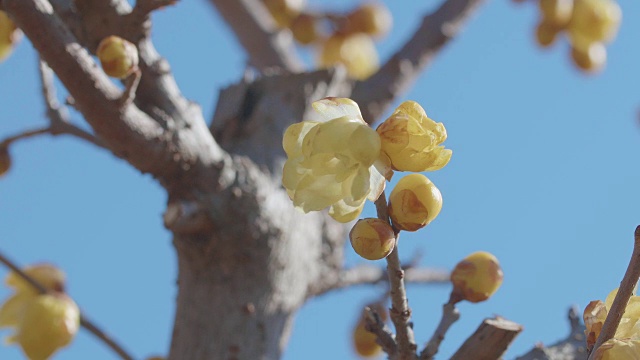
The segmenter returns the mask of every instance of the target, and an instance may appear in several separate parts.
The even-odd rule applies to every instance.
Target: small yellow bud
[[[389,197],[389,213],[394,226],[400,230],[415,231],[425,226],[435,219],[441,210],[442,206],[442,197],[440,192],[436,186],[425,176],[421,174],[410,174],[401,179],[394,188]]]
[[[559,29],[552,24],[543,20],[537,25],[536,32],[536,39],[538,44],[543,47],[548,47],[552,45],[555,41],[559,31]]]
[[[558,28],[562,28],[568,24],[571,18],[573,9],[573,0],[539,0],[539,6],[543,19],[543,21],[553,25]]]
[[[503,273],[496,257],[487,252],[480,251],[470,255],[456,265],[451,275],[451,281],[453,285],[452,299],[466,300],[475,303],[487,300],[490,296],[494,294],[501,285],[503,280]]]
[[[263,0],[267,9],[272,16],[277,26],[281,28],[285,28],[289,27],[291,23],[301,12],[305,6],[305,0]]]
[[[353,331],[353,344],[356,351],[361,357],[373,357],[381,353],[382,349],[376,341],[378,336],[366,330],[365,312],[363,311]],[[377,303],[368,306],[376,311],[383,321],[385,321],[387,316],[385,309],[381,304]]]
[[[640,341],[636,338],[613,338],[603,343],[593,354],[593,360],[618,360],[637,359],[640,352]]]
[[[58,293],[54,295],[46,294],[33,297],[25,303],[20,321],[16,328],[16,333],[7,339],[8,343],[18,343],[22,348],[25,354],[32,360],[46,360],[55,352],[61,348],[67,346],[73,339],[80,325],[80,312],[75,302],[65,295]]]
[[[382,150],[391,160],[392,166],[395,170],[418,172],[439,170],[448,163],[453,152],[439,145],[447,139],[447,133],[443,123],[437,123],[428,117],[425,111],[416,101],[405,101],[395,110],[393,114],[376,129],[381,138]]]
[[[378,260],[384,258],[390,254],[395,247],[396,239],[393,229],[385,221],[375,218],[366,218],[358,221],[353,227],[349,234],[351,244],[356,253],[362,257],[369,260]]]
[[[339,64],[344,65],[350,77],[357,80],[363,80],[367,78],[377,71],[379,67],[379,61],[378,54],[371,36],[361,33],[347,35],[339,34],[335,34],[328,38],[321,46],[318,62],[319,67],[330,67]]]
[[[20,40],[22,33],[4,11],[0,11],[0,61],[1,61],[8,57],[12,51],[16,43]]]
[[[605,303],[599,300],[595,300],[590,302],[585,309],[583,314],[583,318],[586,329],[585,333],[587,337],[586,341],[588,350],[592,349],[601,331],[608,312]]]
[[[320,38],[320,34],[318,30],[317,18],[311,15],[307,14],[301,14],[295,18],[291,24],[290,29],[296,41],[301,44],[306,45],[310,44],[316,41]]]
[[[361,32],[373,36],[382,36],[387,34],[392,26],[393,18],[387,7],[381,3],[371,3],[360,6],[347,16],[347,24],[344,33],[352,33]]]
[[[11,158],[7,147],[5,146],[0,146],[0,177],[6,174],[9,170],[11,166]]]
[[[602,70],[606,62],[607,54],[605,46],[599,42],[593,42],[584,50],[574,47],[571,48],[571,56],[576,66],[580,69],[584,71],[593,73]]]
[[[101,41],[96,52],[96,54],[101,62],[102,67],[105,73],[112,77],[123,79],[127,77],[138,69],[139,58],[137,49],[135,45],[126,40],[116,36],[109,36]]]

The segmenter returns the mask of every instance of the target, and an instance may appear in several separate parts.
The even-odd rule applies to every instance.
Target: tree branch
[[[500,359],[508,347],[519,333],[523,330],[522,326],[516,323],[500,317],[496,317],[492,319],[486,319],[479,327],[465,342],[451,358],[451,360],[486,359]]]
[[[394,100],[398,96],[403,92],[418,78],[418,74],[424,70],[433,60],[442,47],[457,35],[464,23],[484,0],[446,0],[436,11],[424,17],[421,25],[409,40],[372,76],[364,81],[356,83],[352,99],[359,104],[364,118],[370,123],[374,123],[386,110]]]
[[[49,66],[42,59],[39,63],[39,72],[41,80],[42,90],[43,96],[47,110],[46,114],[50,122],[49,132],[53,135],[66,134],[71,135],[89,142],[101,148],[105,148],[104,142],[93,135],[70,123],[69,119],[69,115],[65,108],[60,105],[57,99],[53,78],[53,72]]]
[[[128,354],[123,348],[96,325],[94,323],[87,319],[85,315],[81,313],[80,325],[106,344],[110,348],[115,352],[124,360],[133,360],[133,357]],[[23,271],[13,262],[0,252],[0,262],[6,266],[36,289],[36,290],[42,294],[49,293],[48,289]]]
[[[360,285],[375,285],[389,280],[387,272],[383,269],[379,267],[368,265],[361,265],[347,269],[343,269],[338,275],[333,277],[326,282],[318,285],[309,290],[309,298],[326,294],[332,291]],[[413,267],[406,270],[404,279],[407,283],[424,284],[445,284],[450,282],[450,275],[448,271],[436,269]]]
[[[568,313],[568,318],[571,328],[570,333],[566,338],[551,345],[547,346],[538,345],[525,354],[516,358],[516,360],[558,360],[562,359],[583,360],[587,360],[588,355],[587,352],[585,338],[585,327],[581,322],[580,316],[577,309],[573,306]]]
[[[634,238],[634,245],[632,255],[630,261],[612,305],[608,313],[601,331],[590,354],[589,359],[594,359],[594,355],[603,343],[614,337],[616,331],[624,313],[630,298],[631,297],[640,277],[640,225],[635,229]]]
[[[365,307],[365,329],[370,332],[376,334],[379,345],[383,348],[384,352],[391,356],[397,353],[397,345],[393,335],[389,329],[379,315],[370,307]]]
[[[287,32],[277,30],[273,20],[262,3],[256,0],[210,0],[234,33],[240,43],[244,48],[249,58],[249,64],[262,71],[270,67],[280,67],[292,72],[297,72],[303,70],[303,63],[296,55],[296,50],[292,40],[292,36]]]
[[[397,360],[412,360],[416,358],[416,352],[417,346],[415,342],[412,326],[410,321],[411,313],[408,303],[404,281],[404,272],[402,269],[399,257],[398,250],[399,235],[396,230],[396,246],[387,258],[387,269],[392,307],[390,311],[390,316],[396,330],[396,341],[398,345]],[[391,225],[389,218],[387,202],[383,191],[375,203],[378,217]]]
[[[438,351],[441,343],[444,339],[447,332],[453,323],[454,323],[460,318],[460,314],[458,310],[455,306],[455,302],[450,301],[443,305],[442,317],[435,331],[424,350],[420,354],[419,360],[432,360],[435,355]]]

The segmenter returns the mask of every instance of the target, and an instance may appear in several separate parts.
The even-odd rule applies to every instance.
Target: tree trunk
[[[282,134],[288,125],[301,120],[312,101],[347,87],[343,72],[321,71],[309,74],[282,74],[232,86],[221,93],[212,131],[220,145],[232,156],[231,165],[234,174],[210,193],[183,192],[185,186],[171,186],[167,189],[182,189],[179,193],[171,194],[164,222],[174,233],[174,244],[177,250],[179,268],[177,309],[169,359],[279,359],[288,340],[291,326],[296,312],[325,278],[331,278],[342,269],[346,228],[323,213],[303,214],[295,209],[281,185],[281,169],[285,159],[281,144]],[[202,179],[188,179],[188,183],[202,183]]]

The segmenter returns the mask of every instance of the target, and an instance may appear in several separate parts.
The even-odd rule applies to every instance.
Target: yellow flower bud
[[[363,357],[372,357],[376,356],[382,352],[382,348],[376,343],[377,336],[366,329],[365,312],[363,311],[353,331],[353,342],[354,348],[359,355]],[[383,321],[385,321],[387,316],[385,309],[380,303],[368,305],[376,311]]]
[[[618,4],[612,0],[575,0],[573,10],[573,14],[567,28],[572,45],[579,48],[583,49],[593,42],[608,42],[614,38],[618,30],[621,21],[622,13]]]
[[[563,28],[568,24],[571,18],[573,9],[573,0],[539,0],[539,7],[544,21],[558,28]]]
[[[599,300],[589,302],[583,313],[583,318],[586,328],[585,333],[587,337],[586,341],[588,350],[591,350],[597,339],[600,333],[608,312],[605,303]]]
[[[16,343],[20,345],[27,356],[32,360],[47,360],[52,354],[72,341],[80,325],[80,312],[75,302],[65,295],[59,293],[54,295],[46,294],[33,297],[24,304],[20,320],[16,327],[16,333],[7,339],[7,343]]]
[[[543,47],[547,47],[553,44],[556,38],[559,31],[554,25],[545,21],[541,21],[538,25],[536,29],[536,39],[538,44]]]
[[[440,192],[436,186],[425,176],[421,174],[410,174],[401,179],[392,191],[389,197],[389,213],[394,226],[400,230],[415,231],[425,226],[435,219],[441,210],[442,206],[442,197]]]
[[[373,36],[382,36],[387,34],[392,27],[393,19],[391,13],[385,5],[381,3],[368,3],[360,6],[347,16],[347,24],[344,30],[345,33],[352,33],[361,32]]]
[[[630,339],[621,339],[613,338],[603,343],[596,351],[593,358],[595,360],[612,360],[633,359],[637,359],[640,352],[640,340],[636,338]]]
[[[361,33],[347,35],[343,34],[335,34],[327,39],[321,46],[318,62],[319,67],[330,67],[339,64],[344,65],[350,77],[357,80],[363,80],[367,78],[377,71],[379,67],[379,63],[378,54],[373,41],[370,36]]]
[[[12,51],[16,43],[20,40],[21,36],[21,32],[12,21],[4,11],[0,11],[0,61],[1,61],[8,57]]]
[[[101,62],[102,67],[105,73],[112,77],[123,79],[127,77],[138,69],[139,58],[137,49],[135,45],[126,40],[116,36],[110,36],[103,39],[100,43],[96,52],[96,54]]]
[[[494,294],[501,285],[503,280],[503,273],[496,257],[487,252],[480,251],[470,255],[456,265],[451,275],[451,281],[453,285],[452,299],[461,300],[466,300],[475,303],[487,300],[490,296]]]
[[[5,146],[0,146],[0,176],[2,176],[6,174],[10,168],[11,166],[11,158],[7,147]]]
[[[307,14],[301,14],[295,18],[291,24],[290,29],[296,41],[301,44],[306,45],[310,44],[316,41],[320,38],[320,33],[318,29],[317,18],[311,15]]]
[[[395,110],[393,114],[376,129],[381,138],[382,150],[389,158],[393,168],[397,170],[417,172],[439,170],[448,163],[453,152],[439,145],[447,139],[446,129],[442,123],[437,123],[428,117],[423,108],[417,103],[413,101],[405,101]]]
[[[362,257],[369,260],[378,260],[384,258],[390,254],[395,247],[396,239],[393,229],[385,221],[375,218],[366,218],[358,221],[353,227],[349,234],[351,244],[356,253]]]
[[[272,16],[277,26],[281,28],[285,28],[289,27],[293,19],[297,17],[305,7],[305,0],[263,0],[267,9]]]
[[[584,71],[593,73],[602,70],[606,62],[607,54],[605,46],[599,42],[592,42],[586,49],[576,48],[575,47],[571,48],[571,56],[576,66],[580,69]]]

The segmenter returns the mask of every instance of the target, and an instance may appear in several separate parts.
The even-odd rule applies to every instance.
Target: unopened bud
[[[369,260],[378,260],[386,257],[393,251],[396,241],[395,235],[393,229],[385,221],[375,218],[368,218],[357,221],[349,234],[351,244],[356,253],[362,257]]]
[[[442,206],[442,197],[440,192],[436,186],[425,176],[421,174],[411,174],[402,178],[396,185],[392,191],[389,198],[389,213],[395,227],[400,230],[415,231],[425,226],[435,219],[441,210]]]
[[[452,299],[457,300],[465,300],[475,303],[484,301],[494,294],[501,285],[503,280],[503,273],[496,257],[488,252],[479,251],[470,255],[457,264],[451,275],[451,281],[453,285]]]
[[[130,42],[117,36],[109,36],[101,41],[96,52],[96,54],[100,60],[103,69],[106,74],[112,77],[123,79],[127,77],[138,69],[139,58],[136,46]]]

